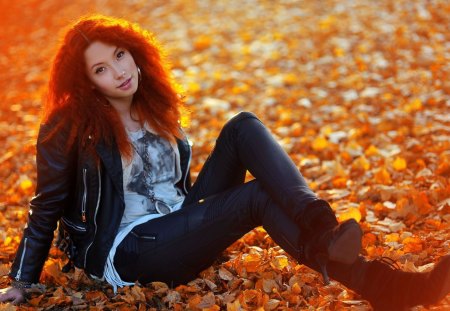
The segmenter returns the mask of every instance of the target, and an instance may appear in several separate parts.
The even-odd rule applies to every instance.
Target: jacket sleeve
[[[44,263],[47,257],[58,221],[62,214],[63,209],[70,200],[75,184],[74,177],[76,162],[75,152],[76,143],[69,149],[67,145],[69,128],[63,127],[49,139],[43,140],[51,128],[51,124],[43,124],[40,128],[36,146],[37,150],[36,160],[37,172],[37,183],[35,196],[31,199],[28,220],[24,230],[23,236],[10,271],[10,276],[18,281],[37,283],[39,279]]]

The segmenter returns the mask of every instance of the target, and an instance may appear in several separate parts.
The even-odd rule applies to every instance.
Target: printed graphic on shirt
[[[145,134],[132,142],[135,152],[131,165],[130,177],[127,181],[126,188],[128,191],[137,193],[151,199],[155,196],[154,189],[154,185],[164,183],[175,184],[175,154],[169,142],[159,136],[145,130]],[[150,210],[147,212],[156,212],[153,206],[149,206]]]

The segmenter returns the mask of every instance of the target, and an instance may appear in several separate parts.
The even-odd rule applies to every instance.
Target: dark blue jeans
[[[183,204],[182,209],[173,213],[150,221],[135,227],[119,246],[115,255],[116,268],[124,280],[133,282],[137,280],[144,284],[153,281],[163,281],[172,286],[187,282],[195,278],[199,272],[211,265],[227,247],[255,227],[262,225],[276,243],[296,259],[301,258],[299,247],[302,237],[300,228],[294,219],[298,219],[307,204],[317,199],[292,161],[256,116],[243,111],[228,121],[220,133],[215,146]],[[256,178],[244,184],[245,175],[247,170]]]

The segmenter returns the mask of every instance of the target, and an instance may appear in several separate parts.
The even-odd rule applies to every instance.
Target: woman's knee
[[[233,116],[230,120],[227,121],[227,124],[233,124],[238,123],[244,120],[250,119],[254,119],[259,120],[257,116],[252,112],[246,111],[241,111]]]
[[[226,132],[245,129],[247,125],[252,123],[254,122],[261,123],[261,122],[255,114],[251,112],[246,111],[242,111],[233,116],[233,117],[226,122],[222,130],[222,132]]]

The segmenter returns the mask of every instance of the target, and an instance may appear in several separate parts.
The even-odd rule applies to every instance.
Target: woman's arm
[[[48,140],[46,136],[52,128],[52,123],[41,125],[38,136],[36,161],[37,169],[37,181],[36,194],[30,202],[30,212],[23,236],[10,272],[10,277],[17,282],[24,284],[38,282],[42,268],[47,257],[58,221],[62,214],[63,209],[68,203],[74,188],[74,173],[76,165],[76,142],[69,149],[67,143],[69,135],[69,125],[63,127]]]

